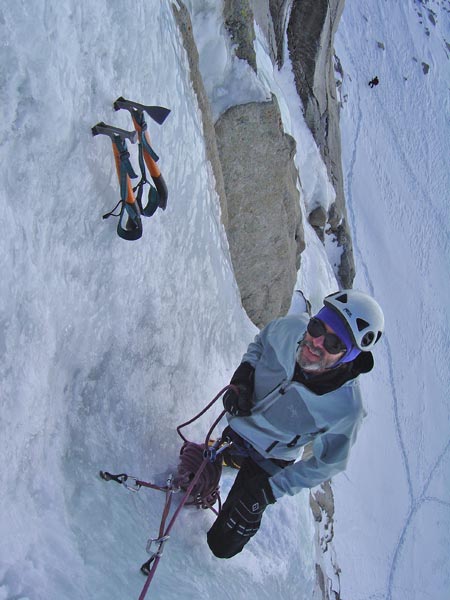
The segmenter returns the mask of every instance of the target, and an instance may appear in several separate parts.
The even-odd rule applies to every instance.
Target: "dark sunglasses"
[[[327,352],[331,354],[337,354],[348,351],[346,347],[343,343],[339,336],[334,333],[327,332],[324,323],[320,320],[314,317],[310,319],[310,320],[307,326],[307,331],[311,337],[316,338],[324,336],[324,340],[323,345]]]

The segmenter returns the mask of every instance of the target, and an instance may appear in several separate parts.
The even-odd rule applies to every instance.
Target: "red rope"
[[[211,508],[219,498],[219,493],[218,489],[222,470],[222,461],[216,460],[212,461],[208,454],[209,461],[195,487],[191,496],[186,503],[186,505],[195,505],[202,508]],[[185,442],[180,453],[180,461],[176,475],[173,480],[175,487],[179,487],[184,491],[188,487],[202,462],[205,457],[205,448],[204,444],[198,444],[191,442]]]
[[[185,504],[193,489],[201,475],[209,460],[207,457],[203,461],[195,476],[182,499],[178,507],[172,517],[166,529],[164,530],[165,521],[167,517],[166,510],[160,527],[160,537],[164,537],[169,535],[181,510]],[[146,581],[138,600],[143,600],[146,594],[160,560],[161,556],[157,555],[154,560]]]
[[[188,441],[186,437],[182,434],[180,430],[186,426],[192,423],[202,416],[206,412],[209,410],[218,399],[221,396],[229,389],[237,390],[236,386],[228,385],[223,388],[203,410],[194,417],[188,421],[182,424],[177,427],[177,431],[181,438],[186,442]],[[213,430],[218,423],[224,415],[226,411],[223,411],[219,417],[218,417],[209,431],[206,440],[205,445],[207,446],[210,436]]]
[[[166,501],[159,531],[160,539],[169,535],[182,509],[191,495],[202,474],[209,462],[209,458],[204,458],[188,487],[179,505],[173,515],[166,529],[165,523],[169,513],[171,497],[173,493],[171,490],[167,490],[167,494]],[[188,439],[181,433],[181,429],[195,421],[208,411],[227,389],[236,389],[232,384],[224,387],[204,409],[193,418],[177,427],[177,431],[180,436],[186,443],[190,443]],[[160,560],[161,556],[157,554],[154,559],[146,581],[138,600],[144,600],[146,594]],[[205,449],[207,449],[212,432],[227,411],[222,411],[211,427],[205,439]],[[156,487],[151,484],[139,481],[139,485],[147,485],[147,487]]]
[[[164,530],[166,521],[169,514],[171,504],[172,496],[173,494],[171,490],[166,490],[166,499],[162,517],[159,530],[159,537],[160,539],[165,536]],[[155,572],[161,556],[157,554],[153,562],[145,584],[139,597],[139,600],[143,600],[146,594],[152,579]]]

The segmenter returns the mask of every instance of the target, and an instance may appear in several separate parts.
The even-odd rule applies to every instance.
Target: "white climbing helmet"
[[[328,296],[324,299],[324,304],[336,311],[344,319],[351,333],[356,346],[362,351],[367,351],[371,350],[381,337],[384,329],[384,315],[378,303],[370,296],[362,292],[350,289],[346,289],[332,294]]]

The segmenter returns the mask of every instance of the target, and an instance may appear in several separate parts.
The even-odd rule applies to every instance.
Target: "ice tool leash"
[[[203,444],[198,444],[190,441],[181,433],[181,429],[193,423],[212,407],[219,398],[229,389],[237,389],[232,385],[228,385],[220,391],[202,411],[190,420],[178,426],[177,431],[184,442],[180,452],[180,459],[176,474],[169,477],[166,486],[161,486],[135,478],[124,473],[115,475],[100,470],[100,477],[106,481],[115,481],[131,491],[137,492],[142,487],[158,490],[165,493],[165,503],[157,538],[149,538],[147,545],[147,551],[151,556],[141,567],[141,571],[147,578],[138,600],[144,600],[146,594],[162,555],[166,543],[170,537],[170,533],[181,511],[184,506],[193,505],[199,508],[211,509],[218,515],[218,511],[212,506],[218,502],[220,512],[221,506],[219,490],[219,485],[222,469],[222,454],[232,443],[228,438],[220,438],[211,444],[211,434],[226,412],[221,412],[210,428]],[[184,493],[168,524],[166,525],[171,509],[173,494],[180,491]],[[151,550],[154,544],[157,550]]]
[[[130,161],[130,155],[127,149],[126,142],[127,139],[133,143],[135,143],[137,135],[135,131],[131,132],[100,122],[92,128],[92,135],[105,135],[109,136],[112,142],[113,150],[118,178],[120,187],[120,201],[112,211],[103,216],[104,219],[112,215],[119,217],[117,232],[120,237],[127,240],[138,240],[142,235],[142,228],[141,213],[135,198],[130,178],[137,178]],[[120,215],[115,215],[114,210],[121,204]],[[124,225],[124,217],[127,216],[127,221]]]
[[[102,217],[105,219],[111,216],[119,216],[117,231],[119,237],[128,240],[136,240],[140,238],[143,232],[141,216],[151,217],[159,206],[164,211],[167,205],[168,192],[166,184],[156,163],[160,159],[151,146],[150,140],[145,119],[144,112],[148,114],[150,118],[159,124],[163,123],[171,111],[161,106],[150,106],[137,103],[121,97],[114,102],[114,110],[126,109],[130,111],[136,131],[130,132],[101,122],[96,124],[92,129],[93,136],[106,135],[111,138],[120,189],[120,200],[114,209]],[[134,188],[130,180],[138,177],[135,173],[131,164],[130,157],[126,144],[127,140],[134,144],[138,139],[139,151],[139,164],[141,172],[141,180]],[[143,188],[147,182],[150,186],[147,203],[144,208],[142,202]],[[147,178],[145,165],[147,165],[155,187],[151,185]],[[120,214],[114,213],[120,204]]]

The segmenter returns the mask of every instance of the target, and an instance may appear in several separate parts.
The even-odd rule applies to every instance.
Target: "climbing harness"
[[[151,557],[141,566],[141,572],[148,577],[138,600],[143,600],[146,594],[162,555],[166,544],[170,537],[170,533],[183,507],[192,505],[198,508],[210,509],[218,515],[218,511],[213,506],[217,501],[220,512],[221,506],[219,490],[219,484],[222,468],[222,459],[221,455],[232,443],[229,438],[220,438],[211,444],[210,439],[213,431],[227,411],[222,411],[210,428],[203,444],[199,444],[189,441],[180,430],[198,419],[211,408],[220,397],[229,389],[237,389],[232,385],[228,385],[222,389],[204,409],[193,418],[177,427],[177,431],[184,442],[180,452],[180,461],[175,474],[169,477],[165,486],[161,486],[141,480],[123,473],[115,475],[101,470],[99,474],[104,481],[114,481],[122,485],[131,492],[138,492],[143,487],[165,492],[165,502],[159,530],[158,537],[148,539],[147,550]],[[174,493],[182,491],[184,493],[168,524],[166,525],[170,512]]]
[[[169,109],[158,106],[149,106],[137,103],[121,97],[114,102],[114,110],[126,109],[130,112],[136,130],[131,132],[102,122],[97,123],[92,129],[92,136],[107,135],[112,142],[117,174],[120,187],[120,199],[113,210],[103,215],[103,220],[113,216],[119,217],[117,232],[120,237],[127,240],[137,240],[142,236],[143,230],[141,216],[151,217],[159,206],[162,210],[166,210],[168,193],[166,184],[156,163],[160,159],[151,146],[144,111],[155,121],[161,125],[170,113]],[[126,144],[127,140],[134,144],[138,140],[139,164],[142,178],[134,188],[130,180],[138,177],[134,171],[130,161],[130,155]],[[142,204],[143,187],[147,182],[150,186],[146,207]],[[147,166],[155,186],[151,185],[147,178],[145,164]],[[120,213],[115,212],[120,205]]]

